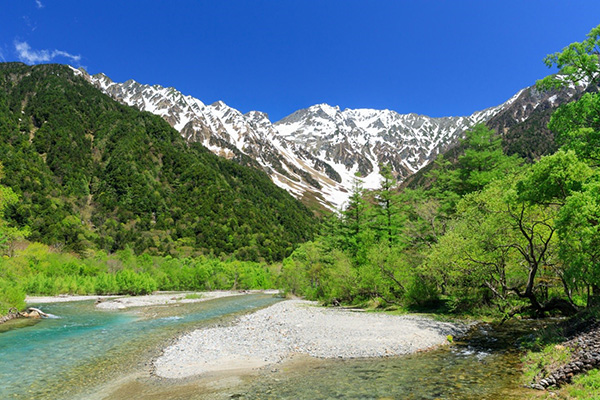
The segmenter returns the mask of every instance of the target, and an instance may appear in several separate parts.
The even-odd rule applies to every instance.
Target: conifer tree
[[[376,239],[387,243],[389,248],[398,243],[400,238],[399,233],[401,229],[401,220],[402,218],[398,204],[399,200],[396,191],[396,180],[389,165],[380,165],[380,174],[382,178],[381,183],[381,187],[375,191],[374,198],[374,218],[373,227],[376,232]]]

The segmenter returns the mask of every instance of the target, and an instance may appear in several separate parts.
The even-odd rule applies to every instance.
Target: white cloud
[[[2,50],[1,48],[0,51],[0,62],[4,62],[7,60],[4,57]]]
[[[42,0],[35,0],[36,4],[38,8],[43,8],[44,6],[41,1]]]
[[[59,50],[33,50],[27,42],[23,42],[15,41],[14,43],[19,59],[25,63],[32,64],[51,61],[57,57],[63,57],[69,59],[76,64],[79,64],[81,57],[80,55],[73,55],[67,52]]]

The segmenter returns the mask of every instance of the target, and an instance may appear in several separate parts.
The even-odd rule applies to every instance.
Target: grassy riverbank
[[[561,371],[571,371],[571,366],[583,360],[593,360],[593,353],[600,353],[600,308],[592,307],[581,311],[575,315],[564,319],[549,318],[538,320],[538,325],[532,325],[530,333],[521,337],[517,346],[523,350],[522,361],[522,385],[527,386],[535,385],[552,374],[559,375]],[[593,361],[588,361],[589,366],[564,374],[574,373],[569,383],[551,384],[530,397],[531,399],[598,400],[600,391],[600,361],[592,368]],[[425,307],[388,307],[385,313],[393,315],[401,315],[411,313],[421,314],[442,321],[478,321],[495,325],[501,323],[502,317],[492,309],[484,308],[457,313],[449,308],[447,300]],[[377,304],[369,304],[365,310],[374,310]]]
[[[151,293],[158,290],[165,291],[200,291],[254,289],[269,289],[275,287],[278,274],[277,267],[261,263],[209,257],[182,258],[150,256],[148,254],[136,255],[129,248],[110,255],[100,251],[91,251],[84,257],[58,252],[43,244],[33,243],[9,257],[0,258],[0,315],[6,313],[10,307],[23,308],[26,295],[37,295],[52,296],[61,294],[80,295],[108,295],[112,294],[139,295]]]
[[[564,385],[559,388],[552,387],[532,398],[538,399],[585,400],[598,400],[600,389],[600,370],[595,369],[573,377],[572,383]],[[570,351],[558,345],[549,345],[542,350],[537,352],[528,352],[524,359],[524,380],[525,384],[529,384],[532,378],[548,367],[557,366],[566,361],[570,358]]]
[[[528,385],[541,383],[546,389],[538,398],[597,400],[600,389],[600,378],[598,350],[600,346],[600,326],[598,322],[600,315],[600,309],[592,308],[566,320],[549,322],[545,328],[536,332],[524,344],[529,349],[523,357],[523,383]]]

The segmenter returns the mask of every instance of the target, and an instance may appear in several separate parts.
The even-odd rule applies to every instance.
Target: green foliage
[[[566,104],[560,107],[552,116],[549,124],[549,128],[556,133],[558,142],[566,148],[574,151],[580,159],[596,163],[600,162],[600,95],[597,93],[586,93],[577,101]]]
[[[6,209],[17,204],[18,202],[18,197],[10,188],[0,185],[0,256],[8,254],[11,252],[11,246],[14,241],[21,239],[29,234],[28,228],[24,227],[20,229],[9,225],[5,220],[4,216]],[[3,167],[0,162],[0,180],[3,176]]]
[[[420,238],[410,237],[414,233],[411,218],[419,219],[418,213],[409,214],[410,205],[422,204],[414,193],[400,195],[395,188],[395,180],[387,167],[382,166],[382,189],[366,194],[360,186],[356,185],[345,210],[337,216],[333,215],[324,221],[322,232],[315,241],[303,244],[289,257],[283,261],[281,280],[287,291],[321,301],[326,304],[367,304],[374,300],[383,307],[405,301],[409,304],[420,304],[436,298],[437,294],[430,281],[417,273],[415,268],[419,259],[418,251],[408,250],[406,242],[412,240],[421,245]]]
[[[157,284],[155,280],[146,273],[137,273],[130,269],[126,268],[116,273],[115,277],[117,285],[122,293],[133,295],[142,295],[151,293],[157,289]]]
[[[199,144],[187,145],[182,136],[159,117],[124,106],[107,97],[66,66],[54,65],[27,66],[19,63],[0,63],[0,160],[4,165],[5,173],[0,182],[19,196],[20,202],[14,202],[14,196],[3,193],[6,223],[28,234],[30,240],[44,243],[83,255],[90,248],[101,249],[110,253],[130,247],[138,254],[146,252],[155,255],[233,255],[239,259],[255,261],[277,261],[287,256],[296,245],[311,238],[314,225],[313,213],[278,187],[260,170],[245,167],[215,155]]]
[[[457,194],[462,195],[482,189],[490,183],[503,177],[514,169],[519,161],[514,157],[509,157],[504,154],[502,148],[502,140],[495,132],[482,125],[477,125],[470,130],[466,132],[466,148],[464,154],[458,158],[458,168],[459,184],[454,190]]]
[[[0,316],[6,314],[10,308],[14,307],[20,310],[25,306],[25,292],[19,287],[15,286],[13,282],[0,278]]]
[[[494,180],[500,179],[517,168],[520,161],[516,156],[509,157],[503,153],[501,138],[492,130],[483,125],[479,124],[466,132],[462,144],[465,152],[457,158],[457,163],[451,163],[442,158],[439,162],[439,168],[432,172],[435,178],[434,191],[440,194],[450,192],[455,195],[461,196],[481,189]]]
[[[518,183],[517,188],[520,199],[532,203],[546,203],[557,202],[561,203],[573,193],[581,190],[583,183],[592,173],[592,169],[585,163],[579,160],[573,151],[558,150],[555,154],[541,158],[531,169],[528,175]]]
[[[598,394],[600,391],[600,370],[596,369],[589,371],[585,374],[574,377],[572,385],[567,388],[566,391],[571,398],[582,400],[599,400],[600,398]]]
[[[112,255],[107,255],[103,252],[90,252],[86,258],[66,253],[57,253],[48,246],[40,243],[33,243],[24,249],[16,252],[13,257],[0,258],[0,306],[3,314],[10,307],[23,308],[25,293],[39,295],[78,294],[96,294],[101,295],[114,294],[143,295],[159,290],[207,290],[266,289],[275,287],[279,271],[264,264],[233,259],[227,260],[200,257],[190,258],[178,258],[143,255],[136,255],[131,249],[127,248]]]
[[[390,166],[386,165],[380,165],[380,174],[382,178],[380,189],[374,191],[373,201],[378,205],[374,209],[375,214],[371,224],[372,228],[375,232],[375,241],[386,241],[389,246],[397,245],[401,240],[400,231],[400,227],[403,223],[402,219],[404,216],[400,211],[399,199],[396,195],[396,180],[392,173]]]
[[[560,239],[560,254],[566,265],[565,280],[571,290],[575,290],[579,287],[592,287],[595,296],[600,295],[600,228],[599,224],[600,218],[600,177],[596,174],[593,180],[584,185],[583,189],[569,197],[561,210],[557,223]]]
[[[461,144],[464,154],[458,155],[454,163],[441,156],[437,158],[435,167],[429,172],[429,179],[433,181],[426,196],[435,199],[438,209],[436,214],[441,219],[450,219],[456,211],[456,207],[462,196],[482,189],[492,182],[502,179],[506,176],[512,174],[520,168],[522,161],[516,156],[507,156],[502,149],[502,140],[495,132],[482,125],[477,125],[465,133],[465,138]]]
[[[364,190],[358,180],[354,180],[352,192],[345,209],[342,211],[341,228],[343,233],[341,237],[343,250],[349,251],[353,258],[364,259],[366,255],[364,251],[371,239],[372,231],[369,229],[368,224],[370,217],[367,201],[364,197]]]
[[[600,71],[598,55],[600,52],[600,25],[591,30],[587,35],[587,38],[581,42],[575,42],[566,47],[560,52],[553,53],[547,56],[544,61],[548,67],[556,66],[560,71],[558,76],[549,76],[537,82],[538,88],[545,89],[568,86],[571,83],[578,84],[584,82],[592,83],[597,83],[600,76]]]

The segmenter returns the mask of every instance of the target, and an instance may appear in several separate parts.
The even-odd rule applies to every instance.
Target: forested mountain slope
[[[20,202],[6,210],[6,219],[15,226],[29,226],[31,239],[80,252],[91,246],[111,252],[131,245],[138,253],[147,251],[158,254],[232,254],[243,259],[278,260],[289,254],[294,245],[311,237],[313,217],[310,211],[286,192],[273,184],[267,175],[256,169],[248,168],[215,155],[198,143],[187,144],[180,134],[160,117],[125,106],[111,99],[72,71],[68,66],[56,65],[27,66],[19,63],[2,63],[0,67],[0,162],[4,167],[4,176],[0,183],[13,189],[20,197]]]
[[[357,178],[365,189],[377,189],[381,179],[380,164],[389,165],[397,180],[405,180],[431,162],[440,154],[456,146],[465,131],[482,122],[504,134],[505,142],[511,152],[533,159],[556,148],[551,135],[539,125],[544,125],[555,107],[568,101],[582,89],[574,87],[558,92],[541,92],[532,87],[525,88],[500,105],[475,112],[469,116],[433,118],[415,114],[399,114],[392,110],[358,109],[343,109],[325,104],[319,104],[297,111],[277,122],[271,122],[267,114],[255,111],[244,114],[220,101],[206,105],[199,99],[182,93],[175,88],[144,84],[131,80],[122,83],[114,82],[104,74],[89,75],[84,69],[73,70],[117,101],[161,116],[190,142],[201,142],[214,153],[241,163],[263,169],[277,185],[287,190],[306,204],[319,208],[340,209],[346,206]]]
[[[574,85],[556,90],[541,91],[532,86],[521,91],[515,98],[513,102],[487,121],[485,125],[502,138],[503,149],[507,155],[517,155],[530,162],[537,160],[542,156],[554,153],[559,147],[554,134],[547,126],[554,111],[560,106],[580,98],[583,93],[596,91],[593,87],[579,86],[575,87]],[[402,186],[414,188],[421,186],[428,187],[431,183],[429,177],[431,171],[436,168],[436,162],[432,161],[403,182]],[[442,153],[443,158],[453,163],[464,153],[464,144],[458,142]]]
[[[359,109],[343,109],[325,104],[319,104],[297,111],[274,124],[265,113],[254,111],[244,114],[220,101],[206,105],[199,99],[182,93],[175,88],[144,84],[131,80],[122,83],[114,82],[104,74],[89,75],[84,69],[73,70],[117,101],[161,116],[190,142],[201,142],[215,154],[263,169],[275,183],[306,203],[317,208],[335,209],[344,208],[357,178],[366,189],[376,189],[380,181],[380,164],[389,164],[399,180],[408,177],[455,143],[466,130],[489,119],[511,105],[518,94],[503,104],[476,112],[469,116],[433,118],[415,114],[400,114],[391,110]]]

